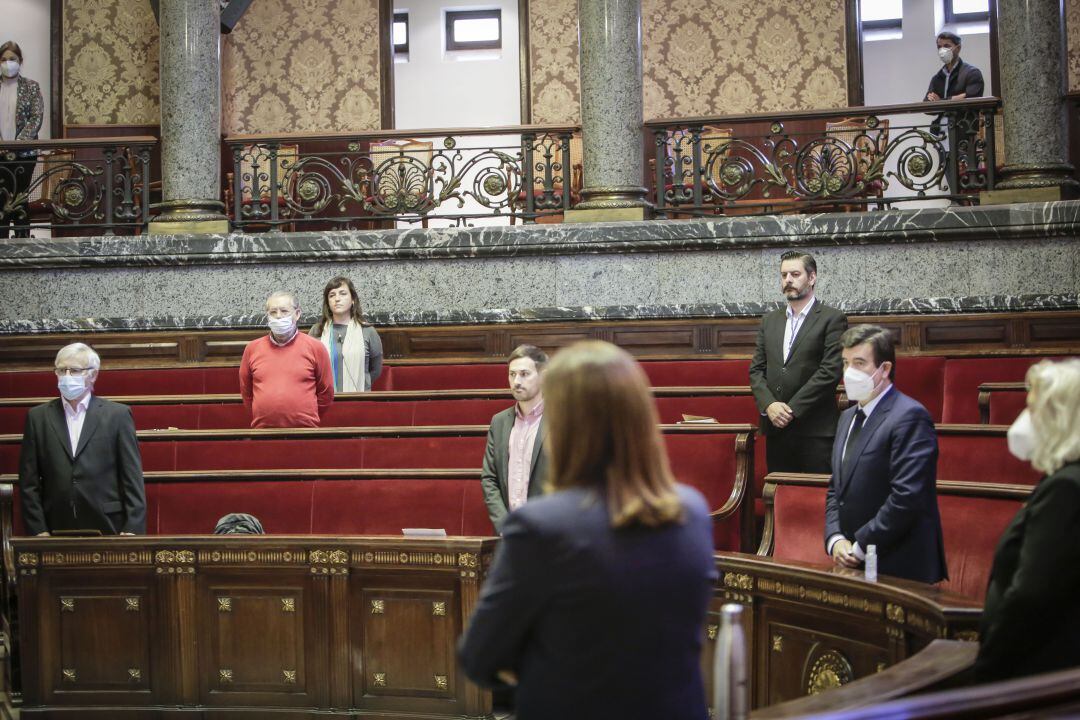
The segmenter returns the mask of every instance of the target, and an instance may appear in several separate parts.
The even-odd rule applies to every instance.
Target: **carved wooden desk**
[[[717,554],[717,567],[720,573],[714,611],[725,601],[745,604],[744,629],[750,646],[752,707],[760,708],[829,689],[877,672],[916,653],[936,638],[976,640],[982,603],[920,583],[883,577],[877,582],[866,582],[859,571],[799,563],[779,563],[768,557],[731,553]],[[710,623],[708,636],[713,637],[715,625]],[[707,643],[706,652],[710,652],[713,643]]]
[[[489,715],[491,695],[468,683],[459,671],[454,645],[471,613],[497,540],[489,538],[318,537],[314,536],[14,539],[17,570],[25,718],[281,717],[365,717],[456,718]]]

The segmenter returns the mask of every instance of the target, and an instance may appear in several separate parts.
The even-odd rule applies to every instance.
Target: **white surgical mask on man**
[[[67,374],[58,377],[58,388],[63,398],[69,401],[73,401],[83,395],[87,389],[86,382],[86,377],[82,375]]]
[[[15,60],[9,60],[0,63],[0,71],[5,77],[12,78],[16,77],[19,73],[21,67],[19,62]]]
[[[952,48],[944,47],[936,49],[938,56],[943,65],[948,65],[954,60],[954,52]]]
[[[858,402],[862,402],[870,398],[878,382],[873,378],[877,373],[877,369],[872,376],[850,365],[844,372],[844,385],[846,394],[849,399]]]
[[[296,319],[292,314],[286,316],[273,318],[268,318],[268,325],[271,331],[277,336],[282,337],[290,335],[296,327]]]
[[[1009,451],[1017,458],[1025,462],[1030,461],[1034,453],[1036,436],[1029,411],[1025,409],[1018,417],[1010,427],[1007,433],[1007,440]]]

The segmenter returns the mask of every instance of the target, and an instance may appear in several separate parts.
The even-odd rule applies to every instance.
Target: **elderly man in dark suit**
[[[856,404],[841,414],[832,459],[833,469],[826,495],[825,538],[826,550],[837,565],[854,568],[863,563],[868,546],[876,546],[879,573],[933,584],[948,577],[936,491],[937,440],[933,422],[926,408],[892,386],[896,364],[893,338],[887,330],[873,325],[857,325],[846,332],[841,339],[846,393]]]
[[[836,389],[842,373],[839,338],[847,327],[846,316],[815,299],[817,272],[816,260],[807,252],[789,251],[782,254],[780,267],[781,289],[787,300],[787,307],[766,314],[762,320],[750,369],[751,388],[759,411],[761,432],[766,436],[766,463],[769,472],[829,473],[830,455],[839,412],[836,401]]]
[[[546,466],[543,444],[544,438],[542,376],[549,357],[542,350],[532,345],[521,345],[510,354],[508,369],[510,387],[516,404],[492,417],[488,435],[481,476],[484,499],[496,532],[501,532],[502,522],[508,513],[524,504],[527,499],[541,495]]]
[[[93,386],[100,369],[100,358],[88,345],[76,343],[62,348],[57,355],[55,365],[61,397],[30,410],[25,427],[19,465],[20,498],[26,527],[29,534],[45,535],[64,530],[96,530],[104,534],[145,534],[145,497],[141,461],[132,414],[128,407],[93,395]]]

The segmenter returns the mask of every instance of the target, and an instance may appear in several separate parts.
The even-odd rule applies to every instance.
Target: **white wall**
[[[394,62],[395,125],[398,129],[514,125],[520,123],[520,81],[517,0],[493,0],[479,3],[475,0],[395,0],[395,12],[408,11],[411,37],[408,62]],[[445,50],[443,9],[502,9],[502,49],[498,51],[467,51],[448,54]]]
[[[0,43],[12,40],[19,44],[24,54],[23,75],[39,83],[44,97],[45,109],[42,127],[39,137],[43,139],[50,138],[51,79],[50,20],[50,3],[46,0],[0,0],[3,7],[0,13],[2,20],[0,34]]]
[[[874,40],[872,33],[863,37],[863,65],[865,106],[921,102],[925,96],[930,79],[942,66],[936,55],[936,35],[944,29],[957,33],[962,38],[961,59],[981,69],[985,83],[984,95],[992,94],[989,31],[987,23],[945,27],[941,0],[903,0],[902,38]],[[920,113],[887,116],[890,122],[890,138],[896,138],[907,128],[914,126],[927,126],[930,116]],[[891,179],[885,196],[913,195],[912,191]],[[948,205],[944,200],[927,200],[903,204],[902,207],[927,207]],[[898,152],[893,152],[885,171],[895,170]]]

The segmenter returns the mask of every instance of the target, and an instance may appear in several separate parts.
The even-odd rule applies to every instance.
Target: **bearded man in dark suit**
[[[54,362],[61,397],[30,410],[26,422],[20,457],[19,486],[22,511],[27,531],[32,535],[45,535],[64,530],[96,530],[104,534],[145,534],[145,493],[140,454],[131,410],[126,406],[93,395],[93,386],[100,369],[100,359],[94,350],[81,342],[61,348]]]

